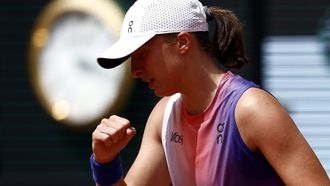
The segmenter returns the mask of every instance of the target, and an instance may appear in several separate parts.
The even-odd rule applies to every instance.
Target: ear
[[[192,39],[191,41],[192,37],[191,34],[188,32],[180,32],[177,36],[177,45],[179,50],[181,54],[186,54],[188,52],[191,47]]]

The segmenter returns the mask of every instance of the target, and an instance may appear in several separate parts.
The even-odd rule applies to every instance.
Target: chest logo
[[[225,127],[225,123],[223,122],[217,125],[217,134],[216,143],[219,144],[221,143],[222,145],[223,141],[223,132]]]
[[[183,143],[183,135],[181,135],[177,132],[172,132],[171,138],[171,142],[178,143],[182,145]]]

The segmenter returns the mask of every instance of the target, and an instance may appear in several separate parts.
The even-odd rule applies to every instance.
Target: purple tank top
[[[203,113],[193,116],[188,115],[183,107],[180,94],[176,94],[171,97],[166,107],[164,116],[162,132],[162,141],[169,170],[173,186],[191,186],[195,185],[202,186],[264,186],[273,186],[284,185],[282,181],[262,155],[250,150],[243,141],[237,127],[234,114],[236,105],[242,94],[249,88],[258,86],[252,82],[246,80],[237,75],[227,72],[220,82],[214,99],[207,109]]]

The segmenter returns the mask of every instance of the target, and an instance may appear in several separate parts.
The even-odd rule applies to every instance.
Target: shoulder
[[[269,136],[281,134],[290,128],[295,127],[294,123],[285,109],[276,98],[269,93],[262,89],[258,88],[250,88],[243,93],[237,104],[235,111],[235,118],[237,122],[237,126],[242,137],[246,144],[253,150],[260,150],[261,142],[266,140]]]
[[[255,88],[250,88],[242,95],[237,104],[235,112],[235,117],[238,129],[243,140],[250,149],[254,151],[259,152],[263,155],[274,169],[287,185],[329,185],[329,180],[317,157],[285,109],[281,105],[274,96],[261,89]],[[301,179],[295,179],[299,177]]]
[[[169,101],[171,97],[164,97],[160,99],[154,107],[151,113],[150,114],[149,119],[157,118],[158,121],[160,117],[161,118],[162,118],[164,114],[166,106]]]
[[[265,114],[273,112],[283,111],[286,112],[279,102],[274,96],[262,89],[254,87],[247,89],[242,95],[237,104],[237,110],[240,111],[245,111],[241,113],[241,116],[248,117],[255,114],[259,115],[260,114]],[[275,110],[273,109],[276,108]]]
[[[180,94],[175,94],[173,95],[168,97],[164,97],[160,99],[153,109],[149,116],[148,122],[149,121],[151,122],[156,121],[158,123],[162,123],[164,117],[165,111],[166,113],[166,108],[169,102],[171,102],[173,104],[180,96]]]

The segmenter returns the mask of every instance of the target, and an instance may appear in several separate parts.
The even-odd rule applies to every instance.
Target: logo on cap
[[[128,24],[128,33],[132,33],[133,29],[132,30],[133,22],[134,21],[130,21]]]

